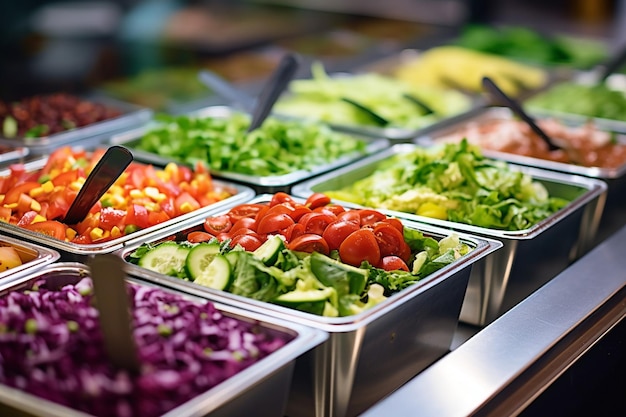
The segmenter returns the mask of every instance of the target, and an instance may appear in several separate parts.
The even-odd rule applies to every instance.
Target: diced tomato
[[[57,149],[50,154],[44,167],[40,170],[39,175],[46,175],[50,173],[52,169],[63,166],[69,159],[74,157],[74,153],[70,147],[65,146]]]
[[[0,206],[0,221],[9,222],[11,217],[12,212],[11,209],[3,206]]]
[[[134,225],[139,228],[144,229],[150,226],[150,223],[148,217],[148,213],[147,209],[143,206],[137,204],[133,204],[127,209],[126,218],[126,225]]]
[[[110,207],[104,207],[100,212],[100,227],[105,230],[111,230],[115,225],[122,229],[127,212],[124,210],[117,209]]]
[[[22,227],[32,223],[32,222],[35,218],[37,216],[37,212],[33,211],[27,211],[20,217],[16,225]]]
[[[189,233],[186,238],[188,242],[193,243],[199,243],[209,241],[213,238],[216,237],[204,231],[195,231]]]
[[[197,210],[201,207],[198,201],[194,198],[187,192],[183,192],[175,198],[175,202],[174,204],[177,215],[181,215]]]
[[[77,180],[79,176],[79,172],[76,168],[75,170],[67,171],[68,172],[63,172],[51,179],[52,183],[56,186],[66,186]]]
[[[18,184],[13,187],[9,190],[7,192],[3,201],[3,204],[8,204],[17,203],[21,194],[28,194],[31,190],[40,186],[39,182],[23,182],[25,183]]]
[[[66,240],[66,232],[67,226],[57,221],[49,220],[48,221],[38,222],[29,224],[22,226],[26,229],[47,235],[60,240]]]
[[[396,256],[384,256],[381,260],[379,267],[387,271],[400,270],[408,272],[409,269],[406,263],[400,257]]]
[[[157,212],[149,212],[148,215],[148,221],[151,226],[154,225],[162,223],[170,219],[170,218],[165,212],[161,211]]]

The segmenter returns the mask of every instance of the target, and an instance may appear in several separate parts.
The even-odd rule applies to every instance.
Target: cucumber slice
[[[185,265],[190,278],[194,280],[201,275],[204,274],[211,262],[220,252],[220,245],[217,243],[200,243],[193,247],[192,247],[187,256]]]
[[[279,254],[285,247],[283,239],[278,235],[273,235],[266,240],[260,247],[253,251],[253,255],[257,258],[261,260],[265,265],[271,265],[275,264]]]
[[[184,269],[187,256],[190,251],[189,247],[173,242],[170,241],[161,243],[150,250],[139,259],[138,265],[144,268],[167,275],[176,276]]]
[[[232,277],[230,264],[226,257],[218,254],[214,256],[214,257],[207,267],[193,282],[201,285],[220,290],[225,290],[229,285]]]
[[[307,312],[318,315],[323,315],[327,302],[333,293],[331,287],[319,290],[296,290],[280,295],[273,300],[274,303],[280,305],[294,309]]]

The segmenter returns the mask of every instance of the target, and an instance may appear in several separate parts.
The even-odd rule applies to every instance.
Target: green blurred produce
[[[548,90],[528,100],[525,104],[530,108],[540,109],[575,114],[584,116],[624,121],[626,121],[626,92],[615,90],[610,88],[605,84],[589,85],[579,84],[572,82],[565,82],[556,85]]]
[[[570,37],[562,35],[546,36],[528,28],[511,26],[498,28],[481,25],[468,25],[463,31],[460,37],[455,43],[460,46],[480,51],[508,57],[525,61],[548,65],[567,65],[577,68],[588,68],[607,58],[609,54],[607,46],[598,41]]]

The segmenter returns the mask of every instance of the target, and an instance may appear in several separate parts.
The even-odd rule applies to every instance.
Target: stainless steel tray
[[[97,97],[87,97],[88,100],[118,109],[123,113],[120,116],[73,129],[42,137],[32,138],[16,137],[18,138],[6,138],[0,135],[0,144],[12,146],[21,146],[29,149],[30,153],[39,155],[49,153],[56,149],[59,146],[71,144],[87,140],[97,143],[105,140],[107,136],[112,133],[142,125],[151,119],[153,114],[152,110],[144,108],[128,103],[109,98],[99,96]]]
[[[581,175],[594,178],[607,179],[614,179],[623,177],[626,172],[626,163],[616,168],[588,167],[572,164],[547,160],[486,149],[481,149],[484,155],[491,158],[504,160],[519,165],[524,165],[572,174]],[[500,107],[485,107],[473,114],[468,114],[451,121],[437,129],[415,138],[414,143],[424,146],[429,146],[439,141],[442,137],[451,135],[458,131],[462,130],[468,122],[480,124],[506,120],[511,120],[515,118],[513,114],[508,108]],[[608,130],[616,135],[616,140],[621,143],[626,144],[626,134],[622,134]],[[581,126],[581,119],[576,122],[567,119],[562,122],[570,126]]]
[[[459,233],[460,239],[474,249],[470,253],[408,288],[393,295],[380,304],[359,314],[346,317],[324,317],[211,289],[200,285],[154,272],[131,264],[127,265],[127,271],[138,278],[227,304],[323,330],[330,334],[329,340],[298,360],[286,415],[293,417],[304,416],[332,416],[336,417],[356,415],[408,380],[449,351],[467,284],[473,264],[501,247],[501,242]],[[403,220],[406,227],[417,229],[437,239],[449,235],[451,231]],[[179,224],[178,232],[189,231],[202,227],[203,218]],[[171,228],[167,231],[153,234],[145,243],[154,243],[170,237],[175,231]],[[138,245],[117,252],[124,260],[136,249]],[[260,195],[249,202],[268,203],[272,195]]]
[[[216,303],[216,308],[225,315],[242,321],[258,323],[265,331],[288,336],[292,338],[285,346],[202,394],[182,404],[163,415],[164,417],[203,416],[233,416],[258,415],[283,417],[288,397],[289,387],[294,372],[296,359],[326,340],[327,336],[324,332],[295,323]],[[1,384],[0,385],[0,414],[5,415],[31,415],[57,417],[85,417],[90,415]],[[0,293],[5,294],[9,292],[28,288],[35,280],[44,279],[49,283],[60,286],[76,282],[89,274],[89,269],[86,265],[77,263],[56,263],[8,285],[0,285]],[[198,302],[206,302],[207,300],[170,289],[163,289]],[[128,276],[127,281],[137,284],[152,285]]]
[[[22,260],[22,265],[17,266],[4,271],[0,272],[0,283],[3,284],[14,281],[36,270],[54,262],[60,258],[60,254],[56,251],[27,241],[20,240],[7,236],[0,236],[0,246],[9,246],[14,248]]]
[[[387,139],[362,137],[361,139],[366,141],[367,145],[365,154],[346,155],[331,163],[319,166],[312,170],[298,170],[285,175],[267,176],[263,177],[224,171],[210,170],[214,176],[242,183],[254,188],[257,192],[264,193],[276,192],[280,191],[289,192],[291,187],[298,182],[347,164],[363,157],[380,151],[388,147]],[[136,159],[157,165],[165,165],[173,159],[132,148],[150,127],[146,126],[112,136],[110,142],[128,147],[133,153]],[[189,114],[198,117],[205,117],[226,118],[237,111],[227,106],[209,106]]]
[[[0,144],[0,166],[5,166],[12,163],[19,162],[23,162],[27,156],[29,156],[30,152],[28,148],[16,144],[8,145],[4,144]]]
[[[480,326],[486,325],[523,299],[585,253],[592,247],[605,204],[607,184],[600,180],[527,167],[511,165],[513,169],[524,171],[545,185],[552,196],[574,199],[569,205],[529,229],[517,231],[502,231],[393,211],[380,210],[390,215],[499,240],[504,244],[504,248],[474,266],[460,317],[463,322]],[[292,192],[296,195],[304,197],[316,192],[339,189],[371,174],[381,162],[396,154],[413,151],[418,145],[399,144],[375,156],[367,158],[329,174],[298,184]]]
[[[226,181],[212,180],[216,186],[233,190],[234,195],[218,202],[183,215],[168,220],[162,223],[102,243],[86,244],[78,244],[60,240],[44,234],[35,232],[4,222],[0,222],[0,232],[11,235],[23,240],[36,243],[59,251],[63,261],[82,261],[88,256],[113,252],[119,249],[135,240],[141,241],[146,235],[179,222],[199,216],[206,216],[223,207],[232,204],[244,202],[254,197],[255,193],[250,187]],[[42,168],[48,159],[44,157],[25,164],[27,172],[32,172]],[[0,178],[10,174],[6,169],[0,172]]]

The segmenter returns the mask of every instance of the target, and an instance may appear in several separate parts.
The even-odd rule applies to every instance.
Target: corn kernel
[[[36,198],[45,194],[44,188],[41,185],[40,187],[36,187],[30,190],[28,194],[29,194],[30,197],[35,198]]]
[[[3,205],[7,208],[14,209],[18,207],[18,203],[17,202],[15,203],[7,204]]]
[[[188,202],[183,202],[185,203],[181,204],[180,209],[181,213],[188,213],[194,210],[192,205]]]
[[[31,210],[38,212],[41,211],[41,205],[38,201],[34,200],[32,200],[30,206]]]
[[[69,184],[69,188],[74,191],[78,191],[82,188],[83,182],[79,180],[76,180]]]
[[[132,189],[129,194],[131,198],[141,198],[145,195],[144,194],[141,190],[136,189]]]
[[[68,227],[66,230],[66,239],[71,241],[72,240],[74,239],[77,234],[77,232],[73,229]]]
[[[41,185],[43,186],[41,186],[46,193],[49,193],[53,191],[54,189],[54,185],[52,181],[46,181],[46,182]]]
[[[146,202],[143,204],[146,209],[151,212],[158,211],[158,210],[160,206],[157,204],[153,202]]]
[[[116,238],[122,236],[122,232],[121,231],[117,226],[113,226],[110,233],[111,237]]]
[[[38,214],[34,217],[34,218],[31,223],[35,223],[42,222],[47,220],[47,218]]]
[[[104,235],[104,233],[103,229],[96,227],[97,228],[93,228],[90,232],[90,237],[92,240],[96,240],[101,239]]]
[[[159,193],[159,190],[155,187],[145,187],[143,191],[145,195],[153,200],[155,200]]]

